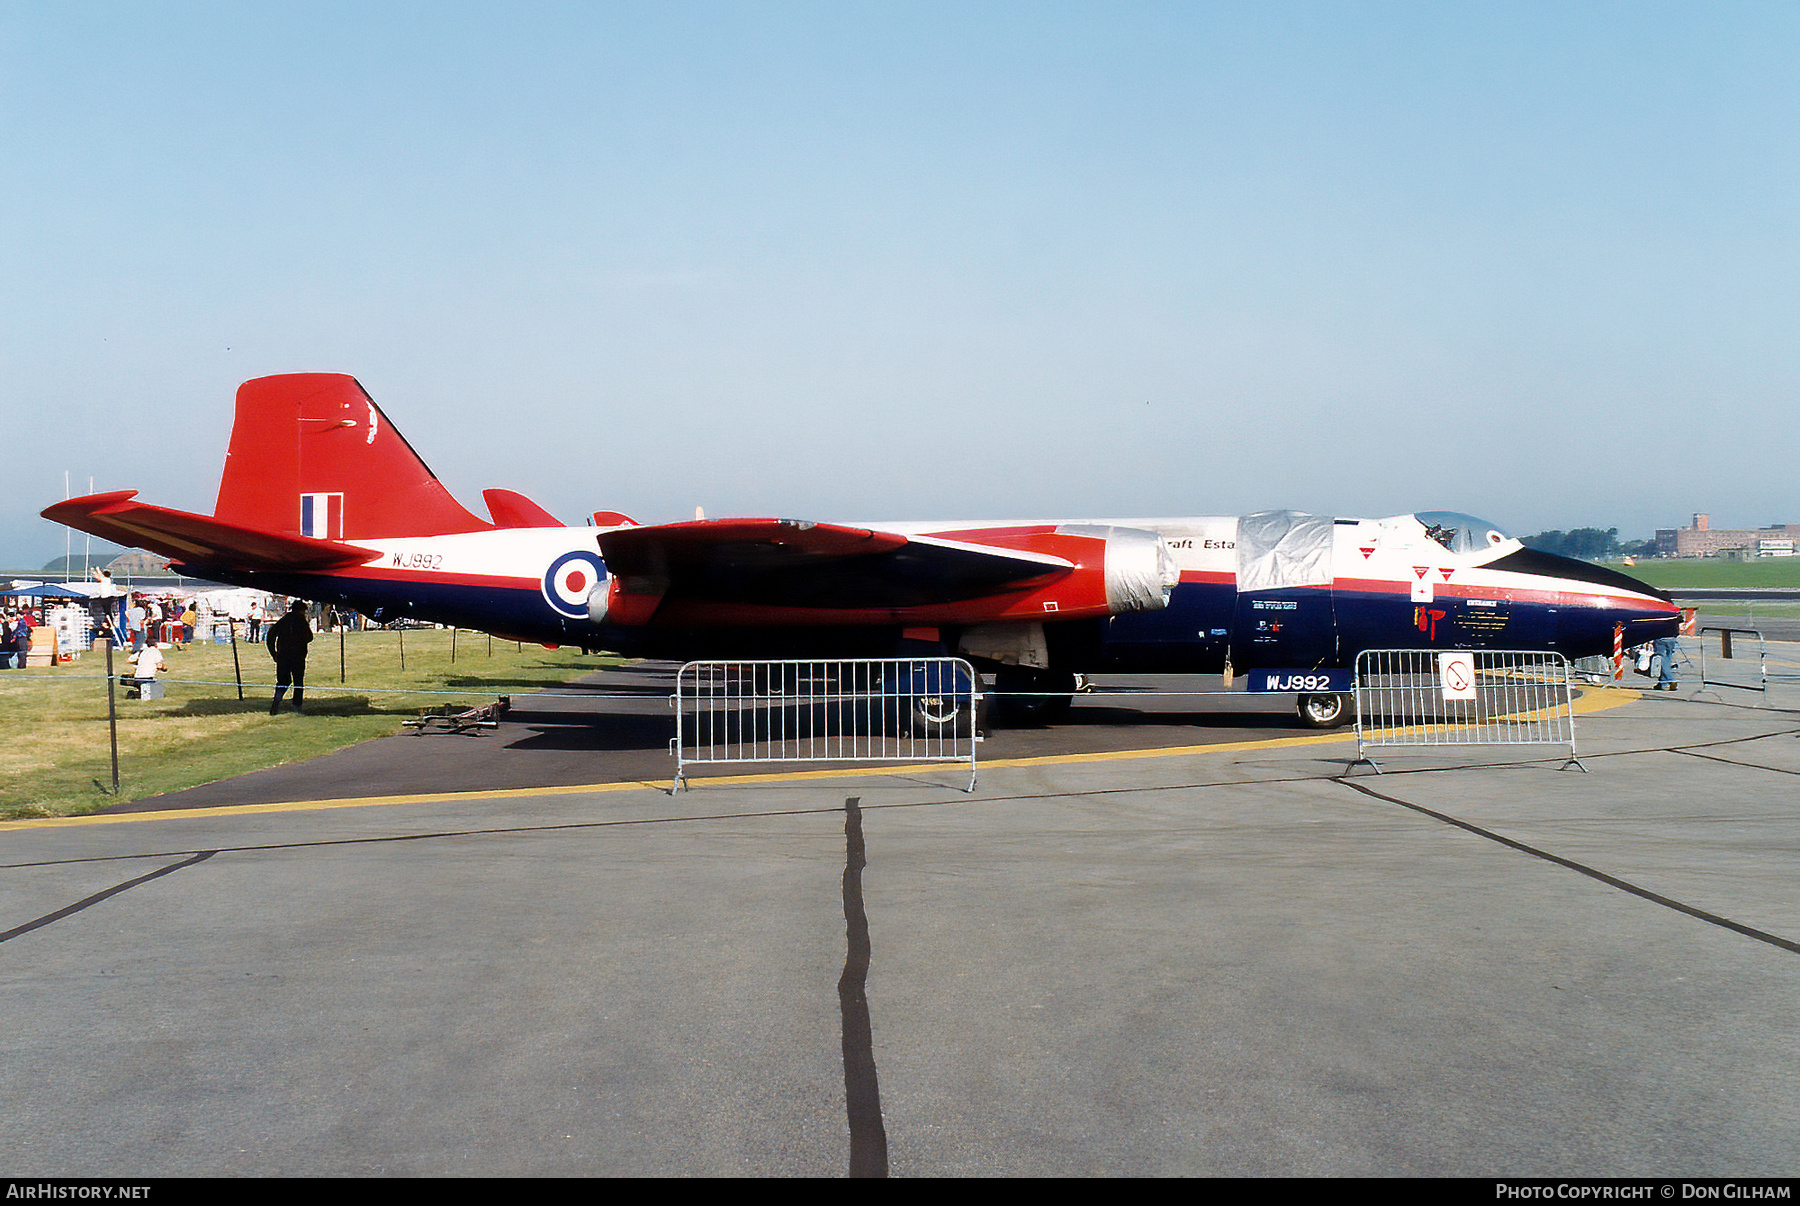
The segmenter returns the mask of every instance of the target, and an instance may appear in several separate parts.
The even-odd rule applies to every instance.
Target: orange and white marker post
[[[1615,625],[1613,637],[1613,673],[1612,677],[1615,682],[1622,681],[1624,653],[1623,642],[1623,623]]]

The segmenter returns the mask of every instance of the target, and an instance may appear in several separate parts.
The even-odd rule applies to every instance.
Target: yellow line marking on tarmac
[[[0,822],[0,831],[73,825],[119,823],[166,819],[186,819],[423,803],[452,802],[647,789],[666,790],[664,783],[645,780],[596,784],[454,792],[444,792],[307,801],[295,801],[242,805],[34,819]]]
[[[1586,688],[1577,694],[1573,704],[1573,711],[1579,715],[1609,710],[1642,699],[1643,693],[1640,689],[1623,687],[1615,688]]]
[[[604,783],[333,799],[31,819],[0,822],[0,831],[166,820],[213,818],[424,803],[453,803],[640,790],[667,791],[666,780],[632,780]],[[1162,758],[1334,744],[1353,740],[1353,734],[1337,731],[1306,736],[1157,748],[1048,755],[992,760],[979,763],[979,769],[993,769]],[[915,774],[924,769],[964,765],[960,759],[943,761],[704,777],[701,781],[710,786],[783,783],[852,776]],[[1631,689],[1581,692],[1573,703],[1578,715],[1609,710],[1641,698],[1641,692]]]

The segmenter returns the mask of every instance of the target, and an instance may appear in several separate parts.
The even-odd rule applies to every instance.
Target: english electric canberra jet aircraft
[[[594,514],[591,526],[566,526],[517,492],[484,490],[490,521],[459,505],[352,376],[292,373],[243,384],[217,503],[212,517],[138,503],[132,490],[61,501],[42,514],[78,530],[169,557],[185,574],[348,606],[383,622],[407,617],[482,630],[511,639],[671,658],[966,656],[1028,715],[1065,705],[1079,673],[1113,671],[1247,674],[1252,689],[1297,692],[1302,719],[1319,727],[1344,722],[1355,655],[1369,648],[1556,650],[1572,658],[1612,651],[1616,625],[1628,646],[1677,632],[1679,613],[1667,596],[1623,574],[1527,548],[1492,524],[1453,512],[1425,512],[1369,521],[1280,511],[1228,517],[1070,521],[846,524],[736,517],[642,526],[612,511]]]

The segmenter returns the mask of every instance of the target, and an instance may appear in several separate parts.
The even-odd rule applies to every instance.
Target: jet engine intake
[[[587,600],[587,612],[589,620],[596,626],[603,625],[611,608],[611,594],[618,581],[616,577],[610,576],[596,584],[589,594]]]

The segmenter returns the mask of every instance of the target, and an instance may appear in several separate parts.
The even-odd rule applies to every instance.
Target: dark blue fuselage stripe
[[[1351,665],[1358,650],[1372,648],[1490,648],[1554,650],[1573,658],[1611,652],[1614,625],[1625,622],[1631,645],[1674,632],[1675,621],[1658,611],[1499,601],[1490,606],[1447,595],[1418,605],[1402,594],[1309,588],[1265,591],[1242,597],[1231,584],[1203,582],[1178,585],[1166,609],[1070,623],[1100,626],[1097,664],[1069,668],[1211,673],[1222,668],[1228,651],[1236,668]],[[219,581],[345,605],[383,622],[404,617],[485,630],[549,644],[582,644],[628,653],[680,657],[690,647],[709,657],[737,642],[764,650],[788,649],[796,656],[865,656],[898,638],[898,626],[674,631],[604,627],[554,613],[540,590],[418,579],[360,578],[344,574],[250,573],[189,566],[190,570]]]

